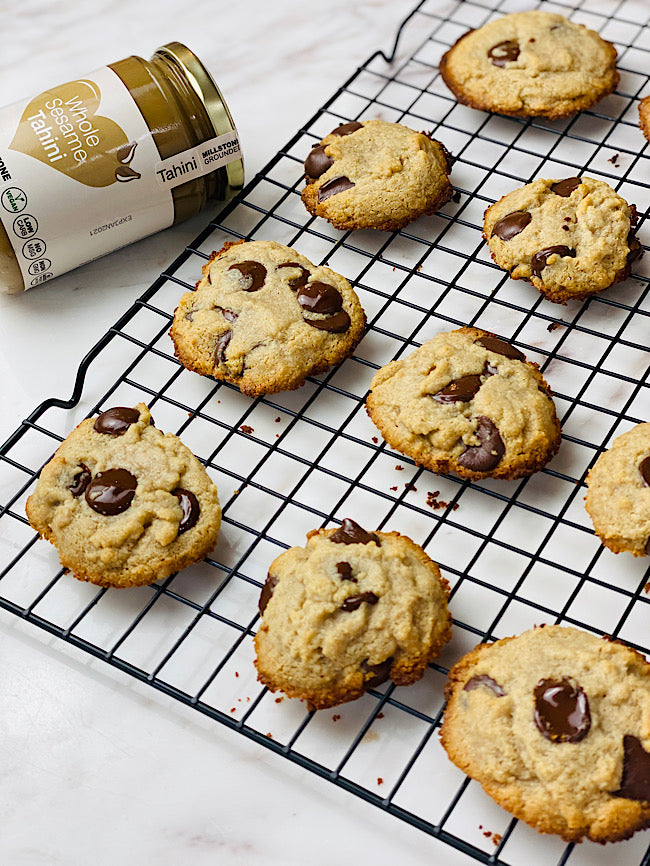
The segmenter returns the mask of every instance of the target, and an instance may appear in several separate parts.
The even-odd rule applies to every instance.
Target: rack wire
[[[650,93],[650,20],[643,0],[536,3],[595,29],[618,46],[621,80],[617,92],[573,119],[553,122],[500,117],[458,105],[438,76],[438,58],[465,30],[523,6],[514,0],[421,0],[399,30],[391,56],[375,52],[113,326],[82,361],[70,400],[49,399],[32,412],[0,450],[0,607],[37,626],[484,863],[600,863],[603,850],[588,843],[576,847],[538,834],[511,818],[448,761],[437,739],[448,667],[476,643],[513,634],[541,622],[559,622],[618,638],[647,654],[647,560],[608,553],[594,537],[583,503],[585,473],[616,435],[649,417],[650,255],[636,262],[630,279],[603,294],[562,307],[547,302],[528,284],[513,281],[492,262],[481,237],[483,209],[506,192],[535,178],[587,174],[606,180],[639,208],[642,243],[650,204],[650,150],[637,127],[638,99]],[[334,525],[348,515],[369,528],[397,529],[424,546],[452,585],[453,639],[420,683],[403,689],[389,684],[335,710],[308,714],[303,704],[272,695],[255,681],[252,639],[258,622],[257,601],[269,562],[315,527]],[[176,432],[201,459],[219,486],[224,526],[214,555],[159,584],[123,592],[100,589],[66,577],[51,546],[38,540],[26,521],[24,506],[42,465],[84,415],[142,400],[150,404],[158,427]],[[540,365],[554,392],[564,434],[561,451],[543,471],[518,482],[471,482],[429,473],[387,447],[365,414],[364,397],[374,370],[442,331],[468,324],[486,328],[513,342]],[[294,392],[251,400],[232,387],[185,371],[175,360],[167,332],[180,295],[193,286],[209,253],[231,239],[275,239],[348,276],[368,315],[369,329],[352,359]],[[456,157],[452,175],[456,196],[439,212],[395,233],[341,233],[306,213],[300,201],[303,161],[311,146],[341,121],[378,117],[432,132]],[[614,850],[620,865],[650,863],[643,833]]]

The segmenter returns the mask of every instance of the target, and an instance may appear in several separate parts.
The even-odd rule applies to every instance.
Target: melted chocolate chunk
[[[352,572],[352,568],[349,562],[341,561],[336,564],[337,571],[342,580],[346,580],[357,583],[357,578],[353,577]]]
[[[86,488],[85,499],[90,508],[103,516],[113,516],[123,512],[128,509],[134,497],[137,484],[137,479],[127,470],[119,468],[98,472]]]
[[[298,302],[303,309],[312,312],[327,314],[335,313],[341,310],[343,301],[342,297],[336,288],[328,284],[316,281],[302,288],[297,298]]]
[[[464,691],[471,691],[482,685],[487,687],[490,690],[498,697],[504,696],[506,693],[502,686],[490,676],[486,674],[472,676],[466,683],[463,688]]]
[[[620,788],[611,795],[638,801],[650,802],[650,754],[646,752],[638,738],[632,735],[626,734],[623,738],[623,747],[624,751],[622,775]]]
[[[220,308],[216,308],[221,312],[224,317],[228,322],[233,323],[239,318],[239,314],[232,310],[225,308]]]
[[[243,289],[250,292],[259,290],[264,285],[267,273],[266,268],[261,263],[253,261],[244,261],[230,266],[229,270],[238,270],[244,279]]]
[[[351,596],[346,599],[341,606],[341,610],[345,612],[351,612],[357,610],[363,603],[367,603],[371,605],[376,605],[379,599],[375,593],[368,591],[355,596]]]
[[[214,356],[216,363],[224,363],[226,360],[226,349],[232,338],[232,330],[229,330],[221,334],[216,343],[215,348]]]
[[[350,316],[343,310],[325,319],[305,319],[305,322],[315,328],[333,333],[342,333],[348,330],[350,323]]]
[[[627,239],[627,243],[629,250],[627,257],[627,263],[631,264],[638,259],[642,257],[644,250],[633,230],[629,231]]]
[[[385,661],[375,664],[370,664],[366,658],[361,664],[361,670],[366,675],[364,683],[366,688],[374,688],[382,684],[388,680],[390,676],[390,672],[393,661],[393,657],[389,657]]]
[[[362,123],[354,121],[342,124],[335,128],[330,134],[341,136],[345,136],[350,134],[364,127]]]
[[[354,183],[344,176],[339,176],[329,180],[322,184],[318,190],[317,196],[319,204],[330,197],[348,190],[354,187]]]
[[[473,399],[480,388],[482,383],[480,375],[469,374],[461,377],[451,382],[441,390],[431,395],[435,401],[444,404],[459,402],[468,402]]]
[[[182,516],[178,531],[179,535],[185,532],[195,526],[200,516],[200,508],[197,497],[190,491],[179,487],[171,491],[172,495],[176,496],[182,511]]]
[[[576,257],[576,251],[564,245],[554,245],[543,249],[534,254],[531,259],[531,270],[535,275],[540,276],[542,271],[545,267],[549,257],[555,254],[561,257]]]
[[[504,356],[510,359],[514,359],[522,361],[526,360],[525,355],[513,346],[505,341],[493,336],[487,336],[476,339],[475,343],[490,351]]]
[[[534,721],[541,734],[553,743],[578,742],[589,733],[591,721],[588,698],[581,687],[566,677],[560,680],[542,679],[534,689]]]
[[[564,197],[569,197],[574,190],[582,183],[581,177],[570,177],[559,181],[551,185],[550,190],[557,195]]]
[[[505,446],[497,428],[491,420],[484,416],[477,416],[476,434],[481,444],[477,446],[468,446],[458,459],[458,463],[466,469],[479,472],[488,472],[496,467],[505,453]]]
[[[263,614],[272,596],[278,581],[278,578],[270,574],[269,574],[262,588],[258,605],[260,615],[264,615]]]
[[[333,164],[333,160],[325,152],[325,145],[317,145],[312,149],[304,163],[306,177],[312,181],[316,180],[330,168]]]
[[[492,236],[496,235],[497,237],[506,242],[518,235],[531,221],[532,217],[529,211],[517,211],[509,214],[498,221],[493,228],[492,232]]]
[[[94,424],[95,431],[99,433],[118,436],[124,434],[132,424],[138,421],[140,412],[136,409],[127,407],[115,407],[105,411],[99,415]]]
[[[300,270],[301,274],[297,277],[290,278],[288,282],[290,288],[296,290],[304,288],[311,273],[304,267],[296,263],[285,263],[277,266],[279,268],[295,268]]]
[[[489,49],[488,54],[491,60],[492,64],[503,68],[509,62],[515,61],[519,57],[520,51],[519,45],[517,41],[510,40],[506,40],[495,45]]]
[[[68,488],[74,497],[79,497],[86,489],[91,480],[91,474],[88,468],[85,464],[81,463],[81,471],[74,476],[72,484],[70,484]]]
[[[378,547],[381,546],[379,537],[374,533],[368,532],[351,519],[345,518],[339,528],[329,537],[331,541],[335,543],[350,544],[356,543],[367,544],[372,542],[376,543]]]
[[[639,471],[644,482],[646,486],[650,486],[650,456],[648,456],[640,463],[639,467]]]

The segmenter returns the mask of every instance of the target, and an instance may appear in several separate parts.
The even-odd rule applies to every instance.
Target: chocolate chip
[[[348,597],[341,606],[341,610],[345,612],[351,612],[356,610],[364,603],[371,605],[376,605],[379,599],[375,593],[369,591],[357,595]]]
[[[186,320],[192,322],[193,320],[195,310],[192,309],[187,312],[184,317]]]
[[[275,588],[278,582],[278,578],[270,574],[268,574],[267,578],[262,588],[258,605],[260,615],[264,615],[263,614],[273,594]]]
[[[124,434],[132,424],[138,421],[139,417],[139,410],[127,407],[115,407],[105,411],[99,415],[94,424],[95,431],[99,433],[118,436]]]
[[[334,333],[342,333],[348,330],[350,323],[350,317],[343,309],[341,311],[324,319],[305,319],[306,323],[318,329]]]
[[[564,197],[569,197],[572,193],[582,182],[581,177],[570,177],[559,181],[551,185],[550,190],[557,195]]]
[[[85,499],[90,508],[103,516],[113,516],[123,512],[129,507],[134,497],[137,484],[137,479],[127,470],[119,468],[98,472],[87,487],[85,493]]]
[[[296,263],[285,263],[277,266],[279,268],[292,268],[299,269],[302,273],[297,277],[290,278],[288,282],[290,288],[296,290],[304,288],[310,275],[309,270],[302,266]]]
[[[546,266],[548,258],[555,254],[561,257],[576,257],[576,251],[564,245],[554,245],[543,249],[534,254],[531,259],[531,270],[535,275],[540,276],[542,271]]]
[[[486,674],[472,676],[463,687],[463,691],[471,691],[482,685],[485,686],[490,690],[498,697],[504,696],[506,693],[502,686],[490,676]]]
[[[332,196],[348,190],[354,187],[354,183],[344,176],[338,176],[327,181],[320,186],[317,194],[318,202],[320,203]]]
[[[257,291],[264,285],[267,273],[266,268],[261,263],[253,261],[244,261],[230,266],[228,270],[238,270],[244,279],[244,285],[241,287],[246,291]]]
[[[314,282],[302,288],[297,298],[298,302],[302,308],[311,312],[330,314],[338,312],[342,306],[342,297],[338,290],[331,285],[320,282]]]
[[[644,482],[646,486],[650,486],[650,456],[648,456],[640,463],[639,467],[639,471]]]
[[[337,571],[342,580],[346,580],[357,583],[358,579],[352,576],[352,568],[349,562],[341,561],[336,564]]]
[[[235,322],[238,318],[239,314],[232,310],[226,308],[216,307],[215,309],[222,313],[222,314],[227,321],[231,323]]]
[[[504,241],[509,241],[520,233],[531,221],[532,217],[529,211],[517,211],[509,214],[498,221],[493,228],[491,236],[495,235]]]
[[[341,136],[345,136],[351,134],[359,129],[363,128],[363,124],[357,121],[353,121],[340,125],[333,130],[332,130],[331,134]]]
[[[488,54],[493,64],[500,67],[504,67],[509,62],[517,60],[520,53],[519,45],[517,41],[510,40],[506,40],[495,45],[489,49]]]
[[[85,464],[81,463],[81,471],[74,476],[72,484],[70,484],[68,488],[74,497],[79,497],[86,489],[91,479],[91,474],[88,468]]]
[[[534,689],[534,721],[541,734],[553,743],[578,742],[589,733],[591,721],[588,699],[583,689],[567,677],[558,680],[552,679],[541,679]]]
[[[216,343],[215,348],[214,356],[216,363],[224,363],[226,360],[226,349],[232,338],[232,330],[228,330],[220,335]]]
[[[178,531],[179,535],[185,532],[195,526],[200,516],[200,508],[197,497],[191,491],[178,487],[170,492],[178,499],[182,512],[182,516]]]
[[[627,263],[630,264],[643,256],[644,250],[633,230],[628,233],[627,242],[629,250],[627,257]]]
[[[477,446],[468,446],[458,459],[458,463],[466,469],[479,472],[488,472],[496,467],[505,453],[505,446],[497,428],[491,420],[484,416],[477,416],[477,422],[476,435],[479,439],[481,444]]]
[[[451,382],[441,390],[431,395],[435,401],[444,404],[459,402],[468,402],[473,399],[480,388],[482,383],[480,375],[469,374],[461,377]]]
[[[306,177],[312,181],[317,179],[323,174],[332,166],[334,161],[326,154],[324,145],[317,145],[310,152],[304,163],[305,173]]]
[[[639,739],[632,735],[626,734],[623,738],[623,751],[624,749],[622,775],[620,788],[612,793],[613,796],[621,797],[632,800],[650,802],[650,755],[643,747]]]
[[[375,664],[370,664],[367,659],[363,660],[361,664],[361,669],[364,674],[368,675],[365,679],[364,684],[366,688],[375,688],[387,681],[390,676],[390,672],[394,657],[390,657],[382,662]]]
[[[474,340],[475,343],[492,352],[503,355],[508,358],[522,361],[526,360],[525,355],[516,348],[507,342],[495,336],[488,335]]]
[[[356,543],[367,544],[372,542],[376,543],[378,547],[381,546],[379,537],[374,533],[368,532],[351,519],[345,518],[340,526],[329,538],[333,543],[351,544]]]

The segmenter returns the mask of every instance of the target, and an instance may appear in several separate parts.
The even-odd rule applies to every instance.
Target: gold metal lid
[[[155,53],[170,62],[180,66],[187,79],[203,104],[213,127],[215,137],[236,129],[234,122],[224,98],[216,83],[204,65],[192,51],[183,44],[178,42],[171,42],[157,49]],[[244,167],[243,158],[229,163],[225,167],[228,179],[228,185],[234,189],[240,189],[244,183]]]

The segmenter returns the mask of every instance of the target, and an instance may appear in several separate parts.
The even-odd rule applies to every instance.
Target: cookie
[[[87,419],[71,432],[42,471],[34,492],[27,500],[26,509],[29,522],[35,530],[57,548],[63,566],[77,578],[105,587],[123,587],[149,584],[203,558],[216,545],[221,519],[217,490],[201,463],[175,435],[155,429],[148,407],[140,402],[135,408],[115,407],[94,418]]]
[[[617,51],[612,44],[603,40],[597,33],[571,21],[561,15],[542,11],[527,11],[503,16],[463,35],[443,56],[440,63],[440,72],[445,83],[460,102],[475,108],[513,116],[540,116],[552,119],[567,117],[586,109],[614,90],[619,80],[616,64]]]
[[[636,556],[650,555],[650,422],[639,424],[615,439],[610,449],[601,454],[585,479],[588,488],[584,506],[592,519],[595,531],[605,546],[616,553],[627,551]]]
[[[415,132],[404,125],[377,120],[341,124],[312,149],[305,162],[306,185],[302,192],[302,200],[310,214],[327,219],[336,229],[347,230],[363,229],[398,230],[423,214],[433,214],[452,197],[453,191],[449,178],[451,159],[443,145],[421,132]]]
[[[465,478],[478,479],[490,477],[512,479],[528,475],[543,467],[560,447],[560,426],[549,388],[535,364],[529,363],[518,349],[490,333],[476,328],[463,328],[439,334],[406,357],[388,364],[374,375],[366,404],[368,413],[390,446],[411,458],[417,463],[439,473],[453,472]]]
[[[257,678],[272,691],[279,690],[306,701],[310,710],[327,708],[359,697],[366,691],[390,679],[397,685],[407,685],[419,680],[450,636],[451,619],[447,608],[448,586],[437,566],[415,542],[396,532],[368,532],[348,518],[340,528],[308,532],[306,546],[289,548],[272,562],[259,602],[261,623],[255,638]]]
[[[498,804],[539,831],[558,834],[567,841],[578,842],[585,837],[598,842],[626,839],[639,829],[650,826],[650,666],[641,655],[622,644],[568,627],[545,625],[488,645],[479,645],[451,668],[446,694],[448,701],[441,730],[441,741],[453,763],[479,783]]]
[[[346,279],[329,268],[315,265],[291,248],[269,240],[226,244],[219,252],[212,253],[195,291],[186,293],[176,309],[170,333],[178,359],[189,370],[234,384],[244,393],[254,396],[299,388],[307,377],[324,371],[351,355],[364,333],[365,317],[357,296]]]
[[[627,278],[633,262],[644,252],[634,232],[637,219],[636,208],[625,201],[605,182],[586,177],[572,177],[563,179],[538,179],[506,195],[485,212],[484,234],[495,262],[509,272],[513,279],[523,279],[533,284],[548,300],[563,304],[572,299],[582,299]]]
[[[639,114],[640,122],[639,124],[642,131],[646,138],[650,141],[650,95],[640,101],[639,106]]]

